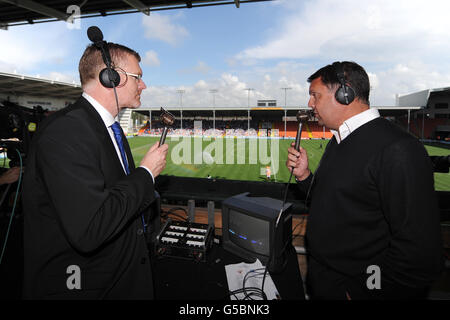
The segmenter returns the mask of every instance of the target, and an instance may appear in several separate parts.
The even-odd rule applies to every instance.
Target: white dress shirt
[[[338,131],[330,129],[330,131],[335,137],[338,144],[351,134],[355,130],[361,126],[379,117],[380,117],[379,111],[375,108],[369,108],[369,109],[354,116],[344,121],[342,125],[340,126]]]
[[[87,93],[83,92],[82,95],[94,108],[98,112],[104,123],[110,136],[112,142],[114,146],[118,157],[122,165],[124,171],[126,174],[125,166],[124,166],[120,150],[117,143],[115,138],[114,133],[111,127],[117,120],[118,123],[118,115],[115,119],[109,111],[105,109],[102,105]],[[140,166],[148,171],[152,178],[154,183],[154,178],[152,172],[148,168],[144,166]],[[129,163],[128,159],[127,160]]]

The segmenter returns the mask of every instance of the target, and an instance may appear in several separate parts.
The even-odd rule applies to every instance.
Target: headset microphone
[[[117,117],[120,111],[116,89],[116,88],[120,83],[120,76],[118,72],[112,68],[111,58],[107,42],[103,40],[103,34],[100,29],[96,26],[90,26],[87,31],[87,36],[101,52],[102,57],[105,64],[106,68],[102,69],[99,74],[99,80],[102,85],[107,88],[113,88],[117,109]]]
[[[96,26],[92,26],[88,28],[87,33],[88,37],[92,42],[96,44],[100,42],[103,42],[103,35],[100,29]]]
[[[117,71],[112,68],[110,53],[108,47],[108,43],[103,40],[103,34],[101,30],[96,26],[92,26],[88,28],[87,33],[88,37],[101,52],[103,60],[106,66],[103,70],[101,70],[99,75],[99,79],[102,85],[108,88],[112,88],[117,87],[120,83],[120,76]]]

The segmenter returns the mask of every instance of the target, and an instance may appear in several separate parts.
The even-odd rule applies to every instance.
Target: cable
[[[284,208],[287,198],[288,191],[293,174],[294,168],[292,167],[290,171],[290,175],[288,180],[284,194],[283,200],[279,214],[276,222],[274,236],[272,239],[272,248],[274,247],[275,237],[279,221],[283,212]],[[270,252],[269,258],[265,269],[261,290],[264,291],[265,278],[268,270],[268,267],[273,258],[273,252]],[[289,241],[287,241],[282,248],[280,255],[283,255],[289,243]],[[305,201],[305,205],[307,200],[311,186],[312,184],[311,183]],[[287,264],[286,262],[285,262],[282,268],[284,268]],[[300,223],[294,228],[295,231],[295,229]],[[292,242],[292,237],[291,240]]]
[[[288,182],[285,189],[284,196],[282,204],[278,218],[275,226],[275,230],[274,234],[276,234],[276,230],[284,208],[285,203],[287,198],[288,190],[293,174],[293,172],[294,168],[292,168]],[[270,252],[269,258],[265,268],[262,285],[261,290],[264,291],[264,287],[266,274],[268,270],[268,267],[273,258],[273,252]],[[307,205],[307,201],[314,181],[315,175],[313,175],[312,179],[309,186],[307,194],[305,200],[305,205]],[[287,240],[283,247],[280,254],[283,255],[289,243]],[[294,230],[302,223],[303,223],[305,218],[303,218],[302,221],[295,226]],[[318,169],[319,168],[323,158],[321,158],[319,162],[319,164],[316,170],[316,174]],[[272,248],[274,247],[275,235],[272,240]],[[284,268],[287,264],[286,260],[282,268],[284,269]],[[325,153],[329,145],[328,143],[327,145],[324,152]],[[291,240],[292,242],[292,237]]]
[[[273,249],[276,235],[276,231],[278,226],[279,221],[283,212],[287,197],[289,185],[293,175],[293,171],[294,169],[292,168],[288,182],[286,186],[285,192],[279,215],[278,216],[275,226],[274,235],[272,239],[272,244],[271,248]],[[269,249],[270,255],[269,253],[269,258],[266,264],[262,283],[261,290],[264,294],[264,288],[265,280],[268,269],[268,267],[274,257],[274,252]],[[283,246],[282,252],[281,250],[281,255],[283,255],[288,243]],[[285,266],[284,264],[283,269]]]
[[[170,212],[172,213],[167,213],[167,216],[169,216],[169,215],[173,217],[176,217],[180,219],[179,221],[183,221],[188,222],[188,220],[185,216],[184,218],[183,216],[176,213]]]
[[[267,300],[267,296],[264,291],[263,289],[267,270],[267,266],[266,268],[262,268],[251,270],[244,276],[243,283],[243,288],[245,292],[245,282],[249,279],[247,278],[256,277],[260,275],[263,275],[263,282],[261,290],[258,290],[260,294],[260,297],[264,299],[262,300]],[[256,274],[249,277],[247,276],[252,272],[253,272]],[[256,272],[260,270],[264,270],[264,272]]]
[[[294,168],[292,167],[290,171],[290,175],[286,187],[284,194],[283,200],[279,214],[276,223],[274,232],[274,236],[272,239],[272,244],[271,248],[274,248],[275,236],[279,221],[283,212],[284,208],[287,198],[288,190],[293,174]],[[265,278],[268,270],[268,267],[274,257],[274,253],[273,251],[269,253],[269,258],[266,265],[263,278],[261,290],[264,291]],[[315,176],[313,174],[312,180],[309,186],[305,201],[305,205],[307,205],[307,201]],[[290,241],[287,241],[282,248],[280,255],[283,255]],[[298,137],[298,147],[296,144],[296,148],[299,149],[300,145],[300,137]],[[287,264],[286,260],[282,268],[284,268]],[[318,167],[320,167],[321,162],[322,158],[320,159]],[[326,152],[327,149],[329,145],[328,143],[327,145],[324,152]],[[293,229],[295,230],[300,223]],[[292,236],[290,240],[292,241]],[[301,129],[298,130],[301,132]],[[296,143],[297,145],[297,140]],[[317,168],[316,171],[317,173]]]
[[[13,207],[10,218],[9,223],[6,234],[2,250],[0,257],[0,265],[1,265],[5,251],[8,239],[11,226],[15,211],[18,197],[21,183],[22,179],[23,164],[22,163],[22,157],[19,150],[17,148],[16,150],[19,155],[20,165],[19,179],[18,180],[16,192]]]
[[[173,207],[169,209],[168,212],[170,214],[174,213],[172,212],[178,210],[179,210],[183,211],[187,216],[187,212],[185,208],[181,207]]]
[[[301,218],[300,222],[298,222],[296,226],[293,228],[292,232],[294,236],[293,236],[292,240],[296,240],[294,239],[298,237],[302,235],[298,234],[294,235],[294,231],[301,225],[303,224],[306,218],[307,217],[303,215]]]
[[[113,81],[111,81],[112,85],[113,85],[113,89],[116,103],[117,111],[117,117],[119,121],[120,108],[119,107],[118,97],[116,89],[116,87]],[[109,68],[108,71],[112,70],[113,69]]]
[[[264,300],[267,300],[267,297],[263,291],[262,293],[260,288],[255,287],[248,287],[244,289],[238,289],[234,291],[229,291],[228,297],[233,295],[236,299],[237,300],[239,300],[237,294],[244,293],[244,297],[240,300],[256,300],[252,298],[253,296],[261,298]]]
[[[244,276],[242,284],[242,288],[232,291],[228,291],[228,297],[234,296],[235,300],[257,300],[254,298],[259,298],[259,300],[267,300],[267,296],[264,291],[257,287],[246,287],[246,283],[249,279],[264,275],[263,271],[266,268],[256,268],[258,269],[249,270]],[[243,297],[238,297],[239,294],[243,294]]]
[[[187,214],[187,212],[185,208],[181,207],[174,207],[165,212],[162,210],[161,218],[165,218],[169,216],[169,215],[174,216],[179,218],[183,221],[188,221]],[[184,217],[180,215],[173,212],[173,211],[177,211],[175,210],[182,210],[185,214],[186,216]]]
[[[119,117],[120,111],[119,105],[117,92],[116,90],[116,86],[114,82],[115,81],[110,80],[113,88],[115,98],[117,110],[117,119],[120,121]],[[112,72],[111,61],[107,61],[108,63],[105,62],[106,66],[107,66],[108,74],[110,79],[112,78]],[[141,219],[143,227],[144,232],[148,231],[147,230],[147,224],[145,221],[144,214],[141,214]],[[106,50],[105,50],[102,45],[101,50],[106,58]],[[125,84],[128,79],[128,76],[126,76],[126,79]],[[126,159],[127,162],[130,160]]]

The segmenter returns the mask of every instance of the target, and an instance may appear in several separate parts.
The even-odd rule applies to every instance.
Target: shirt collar
[[[335,137],[338,144],[347,137],[354,131],[361,126],[379,117],[380,117],[379,111],[375,108],[370,108],[344,121],[342,125],[340,126],[338,131],[329,129],[330,131]]]
[[[98,112],[102,119],[106,127],[109,128],[117,119],[112,116],[110,112],[106,109],[96,100],[88,94],[85,92],[83,92],[82,95],[95,109]]]

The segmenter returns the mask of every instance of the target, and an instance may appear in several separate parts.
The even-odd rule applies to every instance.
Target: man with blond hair
[[[152,203],[155,199],[154,180],[165,167],[168,146],[156,144],[151,147],[136,169],[128,143],[117,121],[119,112],[125,108],[137,108],[141,105],[140,96],[146,86],[143,80],[139,54],[124,46],[110,43],[106,46],[110,53],[112,67],[120,76],[120,82],[116,85],[117,99],[113,88],[107,87],[100,81],[99,74],[106,66],[98,47],[91,45],[87,47],[78,64],[83,93],[75,103],[48,117],[35,135],[28,159],[23,191],[24,227],[24,298],[35,299],[153,299],[153,284],[148,250],[146,241],[147,225]]]

